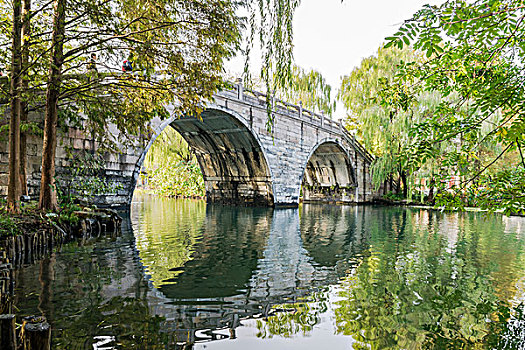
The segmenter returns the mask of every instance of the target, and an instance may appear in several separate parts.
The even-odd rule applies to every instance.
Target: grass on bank
[[[2,201],[0,204],[0,237],[16,236],[24,233],[36,230],[43,225],[43,221],[37,209],[37,202],[32,202],[22,205],[20,214],[14,214],[8,213],[6,203]]]

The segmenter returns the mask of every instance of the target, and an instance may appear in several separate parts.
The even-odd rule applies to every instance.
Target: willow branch
[[[516,141],[517,147],[519,151],[521,158],[522,165],[523,165],[525,169],[525,161],[522,151],[520,143],[518,138],[516,138]]]

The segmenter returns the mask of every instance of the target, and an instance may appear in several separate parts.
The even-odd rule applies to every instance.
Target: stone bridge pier
[[[173,127],[188,142],[200,165],[204,177],[207,201],[242,205],[297,206],[301,195],[304,201],[321,201],[351,203],[360,203],[373,200],[376,193],[372,187],[369,167],[373,157],[342,127],[341,123],[281,101],[274,101],[272,112],[274,120],[271,133],[266,126],[268,119],[265,94],[244,91],[242,85],[236,85],[234,89],[218,92],[199,117],[176,118],[173,106],[166,106],[167,111],[173,116],[165,120],[155,119],[151,122],[152,133],[149,137],[134,140],[134,147],[122,147],[121,154],[106,155],[106,165],[103,176],[115,183],[120,185],[118,191],[101,195],[97,199],[99,205],[119,207],[130,205],[143,162],[149,149],[157,137],[166,127]],[[60,136],[56,162],[57,173],[66,172],[70,164],[66,149],[95,151],[96,145],[90,137],[74,127],[69,127],[68,131]],[[40,179],[40,156],[43,142],[37,137],[31,137],[28,142],[29,158],[29,189],[31,195],[37,196]],[[0,165],[7,164],[7,145],[0,146]],[[4,172],[0,177],[0,191],[6,191],[7,177]],[[119,135],[116,129],[110,131],[114,139],[129,138],[125,135]],[[34,114],[32,118],[38,120],[39,116]]]

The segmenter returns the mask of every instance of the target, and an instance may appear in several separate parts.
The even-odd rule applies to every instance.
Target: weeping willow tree
[[[293,65],[290,85],[285,88],[281,88],[276,92],[276,96],[280,99],[296,104],[302,103],[303,107],[309,110],[317,112],[322,112],[331,116],[335,109],[335,100],[332,99],[332,88],[327,82],[320,72],[313,70],[306,70],[295,65]]]
[[[394,76],[398,73],[397,66],[401,61],[410,61],[416,59],[416,53],[408,48],[401,50],[395,48],[387,49],[380,47],[375,55],[362,60],[360,66],[354,69],[350,74],[343,77],[337,97],[341,100],[347,110],[346,127],[350,129],[355,129],[358,121],[359,127],[357,130],[357,134],[365,144],[370,151],[376,155],[381,155],[385,146],[379,139],[379,135],[376,131],[378,126],[386,123],[384,119],[377,113],[380,108],[376,100],[376,96],[385,84],[393,80]],[[390,123],[390,116],[388,114],[387,118]],[[370,111],[376,111],[371,116]]]
[[[409,178],[412,173],[410,166],[411,160],[406,157],[408,147],[411,143],[411,129],[424,118],[426,114],[440,103],[441,99],[439,94],[431,92],[425,92],[405,102],[409,104],[416,104],[420,107],[407,112],[401,109],[397,110],[392,110],[386,107],[378,98],[382,92],[385,85],[389,84],[399,72],[399,64],[403,62],[420,60],[421,58],[416,52],[409,48],[401,49],[380,47],[376,55],[364,59],[359,67],[355,68],[349,75],[343,77],[338,97],[343,103],[347,110],[346,127],[350,129],[357,129],[357,136],[372,153],[377,156],[372,166],[373,181],[377,187],[393,173],[399,182],[398,191],[402,189],[404,197],[408,196]],[[391,96],[383,96],[384,100],[391,98],[401,99],[406,93],[401,85]]]
[[[477,127],[439,142],[433,142],[434,135],[431,129],[422,127],[434,118],[445,113],[452,113],[459,124],[457,128],[463,127],[460,121],[472,118],[481,120],[481,112],[470,100],[462,103],[460,94],[453,92],[446,95],[435,89],[422,89],[417,93],[413,93],[413,86],[420,83],[419,78],[406,79],[403,84],[394,84],[399,78],[407,75],[407,71],[432,59],[406,46],[402,49],[393,46],[380,48],[375,56],[364,59],[359,67],[343,79],[338,96],[345,106],[348,112],[346,127],[357,129],[357,135],[368,149],[377,156],[372,166],[372,179],[376,187],[393,176],[397,183],[397,192],[403,192],[403,197],[411,199],[412,191],[429,187],[428,200],[433,203],[435,190],[442,196],[465,178],[482,170],[484,165],[503,151],[503,146],[490,137],[502,114],[501,109],[484,118]],[[493,164],[493,170],[487,172],[489,176],[504,168],[506,164],[516,164],[519,157],[518,151],[507,151],[503,157]],[[460,207],[459,200],[476,206],[476,193],[478,186],[469,187],[463,198],[450,198]],[[454,111],[444,110],[442,106],[458,104]],[[468,153],[461,162],[457,161],[459,153]],[[420,190],[421,200],[424,193]]]
[[[273,116],[271,112],[272,106],[270,102],[278,90],[284,90],[292,86],[293,66],[293,19],[295,12],[301,1],[297,0],[262,0],[256,1],[244,0],[243,4],[248,11],[248,27],[245,52],[244,83],[248,86],[252,86],[252,78],[250,73],[251,51],[257,40],[260,46],[262,66],[260,75],[269,97],[267,105],[268,113],[267,129],[271,131],[273,124]]]

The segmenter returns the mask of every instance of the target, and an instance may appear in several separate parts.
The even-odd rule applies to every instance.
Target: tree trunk
[[[28,84],[29,47],[29,39],[31,30],[30,26],[30,22],[31,0],[23,0],[22,43],[22,91],[23,96],[21,100],[21,107],[20,116],[21,124],[27,123],[28,118],[28,100],[27,96]],[[21,129],[20,139],[20,175],[21,195],[28,195],[27,184],[27,171],[26,173],[27,165],[27,132]]]
[[[433,206],[434,202],[434,192],[435,180],[433,176],[430,181],[429,188],[428,202],[432,204]]]
[[[63,49],[65,29],[65,16],[66,0],[54,0],[55,7],[52,40],[52,51],[47,90],[45,119],[42,161],[42,174],[40,191],[39,208],[42,210],[57,210],[57,198],[55,186],[55,158],[57,138],[58,102],[62,77]]]
[[[403,185],[403,198],[405,198],[406,200],[408,193],[407,174],[407,172],[403,170],[403,171],[400,172],[400,178]]]
[[[398,177],[394,182],[395,192],[393,192],[397,195],[399,195],[401,192],[401,179]]]
[[[20,211],[20,197],[21,193],[20,178],[20,112],[21,64],[21,0],[15,0],[13,3],[13,32],[12,51],[10,92],[11,102],[9,133],[9,170],[7,203],[9,212],[16,213]]]
[[[0,317],[0,348],[4,350],[17,350],[16,341],[16,337],[15,314],[2,314]]]

